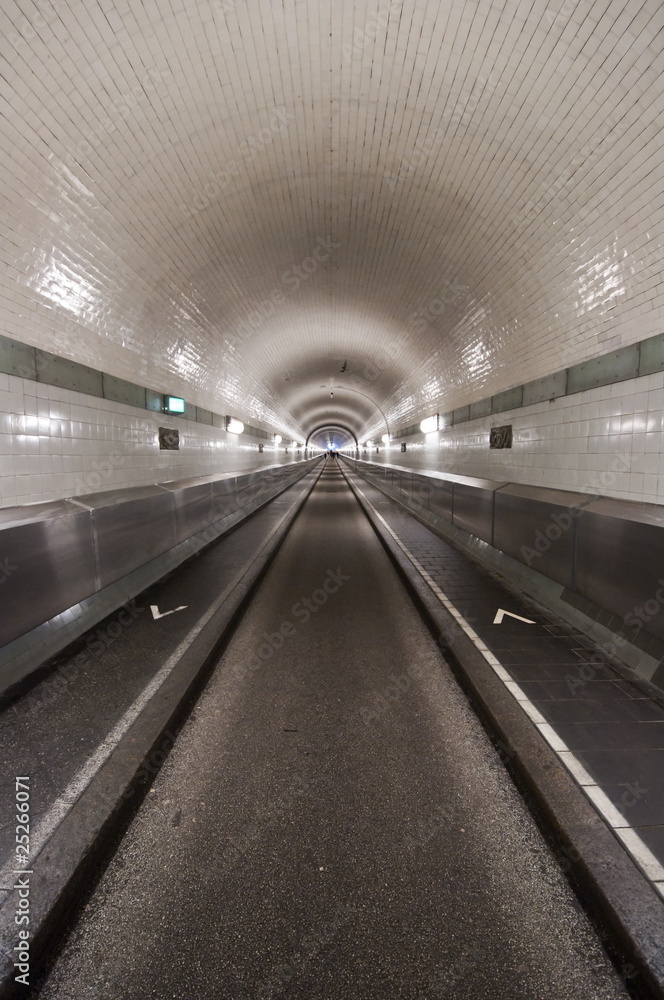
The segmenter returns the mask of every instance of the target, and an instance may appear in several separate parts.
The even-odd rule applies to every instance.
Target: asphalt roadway
[[[628,995],[541,835],[334,462],[330,462],[281,549],[152,788],[38,994],[44,1000],[131,1000],[135,998],[229,1000],[440,1000],[611,1000]]]

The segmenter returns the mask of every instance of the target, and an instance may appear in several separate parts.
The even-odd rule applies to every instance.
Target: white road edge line
[[[536,707],[524,694],[503,666],[427,572],[417,559],[400,540],[377,509],[372,505],[360,487],[354,484],[355,488],[395,542],[421,575],[444,607],[455,619],[483,656],[548,743],[599,813],[623,844],[646,877],[664,895],[660,884],[664,884],[664,867],[599,786],[587,774],[582,764],[569,749],[550,724],[536,721],[537,716],[542,718]],[[582,772],[589,780],[583,783],[578,778]]]
[[[36,858],[75,803],[116,748],[122,738],[174,669],[181,658],[234,589],[248,573],[291,512],[292,508],[283,515],[269,534],[252,560],[250,566],[238,573],[214,603],[190,631],[158,672],[135,700],[67,786],[61,796],[55,800],[49,809],[33,826],[30,839],[30,856],[24,867],[32,867]],[[13,862],[6,862],[0,869],[0,888],[6,891],[14,880],[13,875],[17,865]]]

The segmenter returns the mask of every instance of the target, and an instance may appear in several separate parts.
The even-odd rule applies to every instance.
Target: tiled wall
[[[427,436],[420,434],[406,438],[407,453],[401,453],[399,441],[366,457],[376,461],[423,469],[433,469],[464,475],[567,489],[653,503],[664,503],[664,455],[661,450],[664,431],[664,373],[661,372],[462,423]],[[491,426],[513,425],[513,445],[511,449],[493,450],[489,449],[489,433]]]
[[[285,452],[283,445],[277,454],[266,441],[264,454],[259,454],[256,438],[233,435],[211,426],[155,413],[88,395],[0,373],[0,507],[9,506],[84,494],[112,488],[141,485],[198,475],[241,470],[293,460],[293,451]],[[178,427],[180,434],[180,451],[158,450],[158,426]]]
[[[426,412],[447,411],[661,332],[664,313],[664,172],[663,5],[660,0],[334,0],[322,3],[267,0],[4,0],[0,7],[3,71],[0,93],[0,333],[127,380],[182,395],[195,405],[291,433],[343,415],[358,434],[375,430],[375,400],[393,426],[412,423]]]

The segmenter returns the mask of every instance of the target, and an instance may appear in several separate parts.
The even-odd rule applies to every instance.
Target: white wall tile
[[[3,403],[14,401],[17,409],[0,413],[0,507],[54,499],[114,488],[142,485],[187,477],[247,469],[292,460],[293,450],[275,452],[270,442],[265,441],[263,454],[258,453],[258,440],[248,435],[236,436],[207,425],[149,412],[72,392],[67,394],[69,402],[56,404],[66,415],[53,414],[53,403],[48,408],[49,414],[40,427],[40,418],[27,411],[34,410],[33,382],[12,377],[12,392],[6,390],[0,396]],[[159,426],[177,427],[180,431],[180,451],[159,451],[157,438]]]
[[[430,469],[464,475],[594,493],[638,501],[664,503],[664,457],[661,438],[664,419],[663,412],[625,412],[627,399],[634,405],[642,405],[646,389],[656,399],[664,398],[664,372],[620,383],[625,391],[620,401],[624,408],[619,416],[584,420],[596,389],[560,398],[551,402],[545,415],[535,405],[462,423],[432,435],[407,437],[407,453],[401,453],[399,439],[370,458],[412,468]],[[489,428],[512,423],[514,444],[512,449],[494,450],[489,449]],[[622,426],[629,429],[629,433],[621,433]]]

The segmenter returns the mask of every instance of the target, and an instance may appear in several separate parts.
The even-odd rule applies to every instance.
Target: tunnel
[[[7,0],[0,11],[2,176],[0,326],[0,743],[3,752],[0,874],[1,995],[9,997],[367,1000],[609,1000],[664,997],[664,13],[656,0]]]

